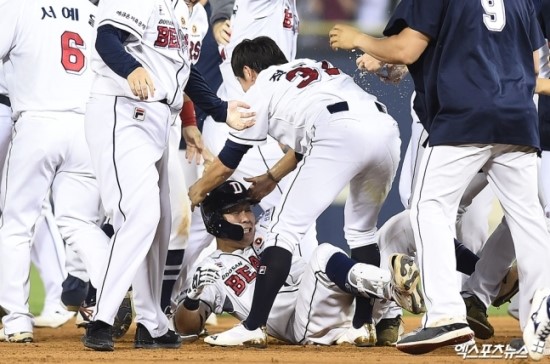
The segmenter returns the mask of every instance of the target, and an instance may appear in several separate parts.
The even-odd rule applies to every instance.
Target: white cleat
[[[425,304],[420,282],[420,272],[413,258],[403,254],[393,254],[390,258],[390,262],[393,290],[392,298],[404,309],[415,314],[426,312]]]
[[[0,327],[0,342],[2,342],[6,340],[6,338],[3,327]]]
[[[550,308],[550,289],[538,289],[534,294],[527,324],[524,329],[523,334],[523,339],[529,355],[534,360],[541,360],[543,357],[547,339],[550,334],[550,320],[548,312]]]
[[[34,327],[42,327],[57,328],[67,323],[70,319],[74,317],[76,313],[69,311],[66,310],[62,311],[57,311],[48,313],[44,313],[34,318]]]
[[[337,345],[347,344],[351,344],[360,347],[371,347],[375,346],[377,341],[376,330],[374,324],[366,324],[357,329],[352,326],[345,331],[345,332],[336,342]]]
[[[251,331],[251,330],[246,329],[242,323],[241,323],[230,329],[221,333],[208,336],[204,339],[204,342],[216,346],[242,346],[260,348],[267,348],[267,333],[265,327],[261,327]]]

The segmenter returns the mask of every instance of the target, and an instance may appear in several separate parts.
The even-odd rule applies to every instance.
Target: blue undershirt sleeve
[[[143,66],[136,59],[125,50],[123,44],[129,36],[131,34],[108,24],[99,27],[97,31],[97,36],[95,46],[98,53],[107,66],[114,72],[125,79],[137,68]]]
[[[186,94],[190,97],[194,104],[208,114],[212,116],[215,121],[225,123],[227,118],[227,111],[228,103],[220,99],[210,88],[200,72],[196,68],[192,66],[189,78],[184,90]]]
[[[233,169],[237,168],[244,155],[252,146],[248,145],[244,145],[236,143],[230,140],[227,140],[223,148],[219,153],[218,157],[223,164],[227,167]]]

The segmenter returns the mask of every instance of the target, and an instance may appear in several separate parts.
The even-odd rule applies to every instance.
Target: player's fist
[[[153,97],[155,89],[153,82],[149,74],[146,69],[142,67],[138,67],[127,76],[127,81],[133,94],[141,100],[147,100],[149,96]]]
[[[257,202],[261,201],[267,195],[274,190],[278,183],[266,173],[260,176],[250,177],[244,177],[244,181],[251,183],[248,189],[249,193],[249,197],[253,200]]]
[[[255,124],[255,117],[256,113],[251,111],[244,111],[241,109],[250,109],[249,105],[243,102],[234,100],[228,102],[227,116],[226,123],[232,128],[238,130],[242,130],[250,127]]]
[[[231,35],[231,25],[230,21],[226,19],[227,20],[221,20],[214,23],[213,28],[213,35],[216,41],[219,45],[226,45],[229,43]]]
[[[331,47],[336,50],[340,49],[344,49],[349,50],[357,47],[357,39],[361,36],[362,32],[358,29],[354,27],[342,24],[337,24],[329,31],[329,39]]]
[[[212,263],[213,264],[207,264],[197,268],[193,276],[191,286],[187,293],[187,297],[190,299],[195,300],[199,299],[200,296],[206,287],[215,283],[220,277],[219,272],[221,268]]]
[[[384,65],[385,63],[380,61],[366,53],[362,55],[356,60],[356,64],[359,70],[364,72],[375,73],[379,71]]]

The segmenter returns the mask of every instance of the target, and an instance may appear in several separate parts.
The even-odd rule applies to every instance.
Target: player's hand
[[[202,135],[196,125],[191,125],[182,128],[182,135],[186,143],[186,151],[185,155],[188,162],[191,163],[194,161],[198,166],[201,162],[203,149],[204,149],[204,144],[202,139]]]
[[[359,70],[364,72],[375,73],[379,71],[385,64],[386,63],[382,62],[366,53],[357,58],[356,63],[357,66]]]
[[[227,116],[226,123],[232,128],[238,130],[242,130],[250,127],[255,124],[255,117],[256,113],[251,111],[242,111],[242,109],[250,109],[250,106],[243,102],[233,100],[228,102]]]
[[[199,299],[204,289],[209,285],[215,284],[216,280],[220,278],[219,272],[221,268],[212,263],[210,263],[197,268],[193,276],[192,282],[190,287],[187,293],[187,297],[193,300]]]
[[[357,47],[356,39],[360,37],[363,33],[358,29],[348,25],[341,24],[337,24],[329,31],[329,38],[330,46],[335,50],[341,49],[350,50]]]
[[[154,93],[155,89],[153,82],[146,69],[142,67],[138,67],[127,76],[127,81],[133,94],[138,97],[142,100],[147,100],[149,96],[154,97]]]
[[[191,210],[194,211],[194,208],[200,204],[206,197],[207,194],[202,187],[202,182],[200,178],[197,182],[196,182],[189,188],[188,195],[191,202]]]
[[[260,201],[271,192],[274,190],[277,184],[267,173],[262,175],[254,177],[246,177],[243,179],[247,182],[251,183],[248,189],[249,196],[255,201],[258,202]]]
[[[226,19],[227,20],[220,20],[214,23],[213,28],[213,35],[216,41],[219,45],[226,45],[229,43],[231,36],[231,25],[230,20]]]

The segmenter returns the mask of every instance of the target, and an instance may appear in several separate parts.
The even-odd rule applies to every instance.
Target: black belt
[[[5,95],[1,95],[0,93],[0,104],[7,105],[5,106],[11,107],[11,105],[9,97]]]
[[[347,102],[346,101],[342,101],[342,102],[335,103],[330,105],[327,105],[327,110],[328,110],[330,114],[332,114],[344,111],[349,111],[349,106]],[[383,113],[387,113],[386,107],[382,104],[376,101],[374,101],[374,103],[376,107],[379,111]]]

